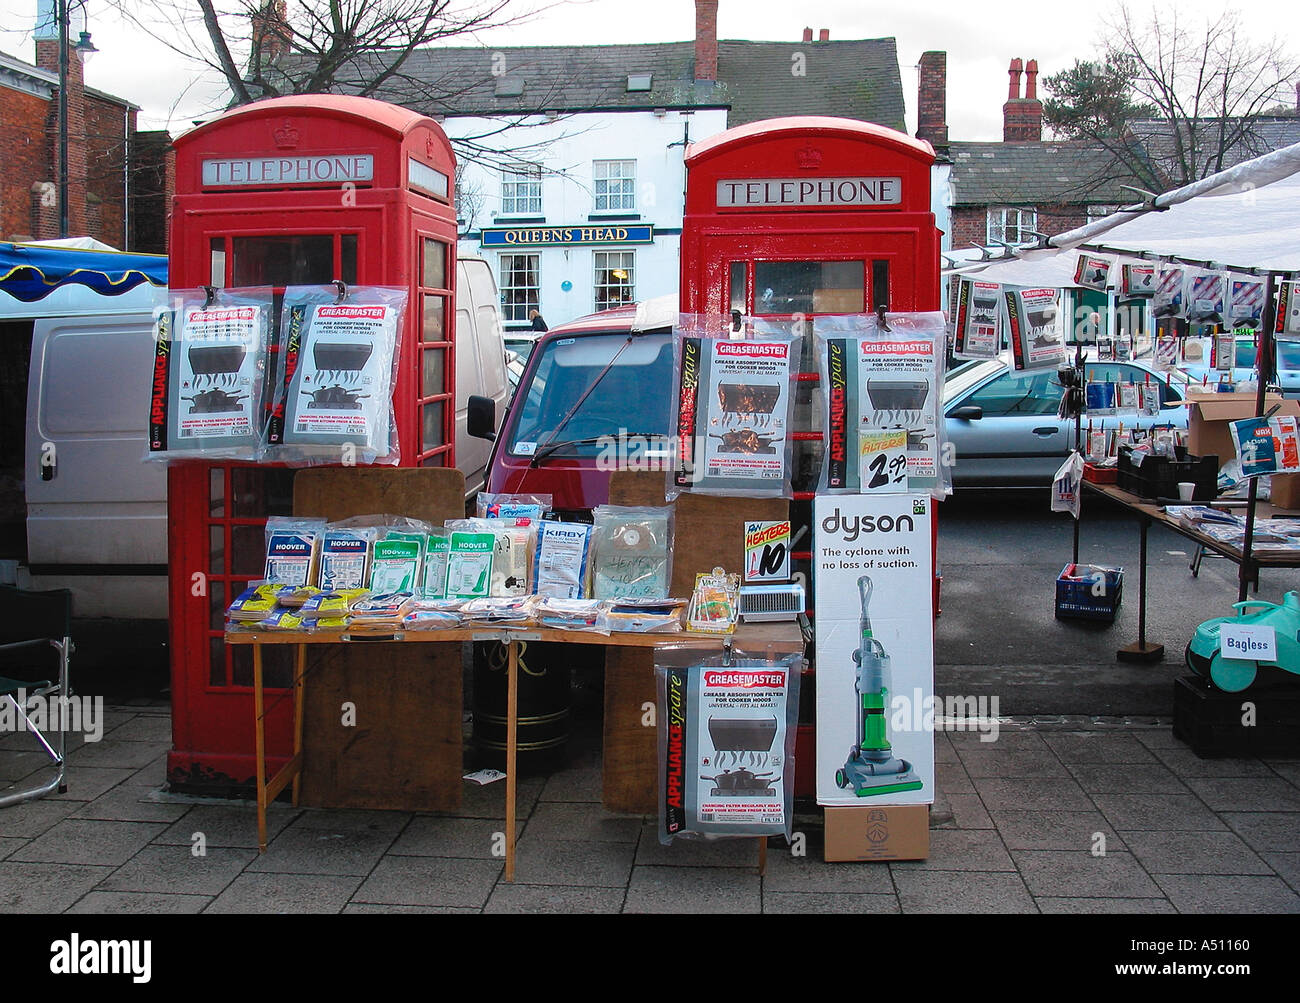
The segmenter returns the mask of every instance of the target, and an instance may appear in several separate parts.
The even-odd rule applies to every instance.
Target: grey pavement
[[[144,913],[453,912],[615,913],[1253,912],[1300,913],[1300,760],[1201,759],[1172,737],[1167,722],[1091,717],[1007,720],[994,743],[960,731],[936,734],[939,797],[932,809],[930,858],[922,862],[824,863],[820,815],[809,808],[795,822],[805,853],[794,856],[781,838],[770,840],[766,873],[760,876],[753,841],[659,844],[654,817],[612,815],[601,809],[598,741],[578,735],[569,767],[522,784],[516,881],[505,882],[500,852],[504,820],[504,784],[466,788],[473,815],[315,809],[273,805],[268,853],[257,854],[255,809],[247,802],[216,802],[168,794],[158,783],[158,761],[167,751],[168,708],[136,705],[111,708],[115,726],[97,743],[78,745],[70,758],[68,793],[0,810],[0,912]],[[8,746],[1,754],[10,765],[31,762]],[[138,768],[87,764],[142,763]]]

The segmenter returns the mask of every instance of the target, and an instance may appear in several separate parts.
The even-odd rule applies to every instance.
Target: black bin
[[[572,646],[559,642],[519,641],[517,761],[519,774],[547,773],[566,764],[571,727],[571,680]],[[473,643],[472,737],[478,766],[505,770],[507,725],[507,648],[500,641]]]

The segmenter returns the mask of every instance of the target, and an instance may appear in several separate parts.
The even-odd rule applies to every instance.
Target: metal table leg
[[[1153,663],[1164,659],[1164,645],[1149,643],[1146,638],[1146,584],[1148,557],[1147,544],[1148,530],[1152,521],[1148,515],[1139,515],[1140,531],[1139,609],[1139,638],[1137,642],[1118,649],[1117,660],[1129,662]]]

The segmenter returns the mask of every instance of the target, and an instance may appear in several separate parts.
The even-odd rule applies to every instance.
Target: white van
[[[143,285],[119,296],[102,296],[80,286],[64,286],[36,303],[23,303],[0,292],[0,460],[0,579],[33,588],[70,588],[77,616],[164,620],[167,615],[167,479],[165,465],[143,462],[153,342],[151,308],[158,291]],[[457,268],[456,365],[456,443],[458,466],[466,475],[467,496],[478,492],[483,484],[491,443],[467,435],[467,401],[472,394],[493,399],[500,414],[510,396],[496,284],[485,260],[461,257]]]

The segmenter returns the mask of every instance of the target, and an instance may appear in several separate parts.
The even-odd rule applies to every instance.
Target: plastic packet
[[[477,495],[476,504],[477,515],[482,518],[529,518],[535,520],[541,520],[552,510],[553,496],[549,494],[534,495],[516,494],[495,494],[481,492]]]
[[[660,599],[668,597],[671,579],[672,531],[673,506],[649,507],[604,505],[594,508],[592,538],[593,596],[598,599],[641,598]]]
[[[1266,289],[1263,281],[1234,279],[1230,283],[1231,300],[1228,315],[1229,324],[1233,327],[1249,327],[1257,330],[1261,325]]]
[[[1225,295],[1227,285],[1224,273],[1190,268],[1186,270],[1184,300],[1186,304],[1186,315],[1188,320],[1195,323],[1223,323],[1226,314]]]
[[[459,613],[464,620],[475,623],[499,623],[511,625],[527,625],[533,622],[534,617],[533,608],[534,598],[530,596],[519,596],[515,597],[492,597],[473,599],[466,602],[460,607]]]
[[[710,633],[733,633],[739,617],[740,575],[728,574],[720,567],[715,567],[711,573],[697,573],[695,586],[687,614],[687,630]]]
[[[960,283],[957,309],[953,322],[953,357],[961,359],[989,359],[999,357],[1002,343],[1002,290],[1000,284],[963,278]]]
[[[267,427],[263,460],[299,465],[336,463],[397,464],[401,459],[392,397],[397,378],[407,291],[403,288],[370,286],[347,289],[341,299],[338,286],[287,286],[282,307],[275,397]]]
[[[792,497],[794,377],[798,374],[802,339],[795,333],[767,330],[760,333],[751,325],[736,334],[725,319],[684,313],[675,328],[674,383],[669,423],[675,434],[676,452],[667,476],[666,497],[670,501],[683,491],[756,497]]]
[[[266,559],[263,577],[265,581],[296,586],[310,585],[316,578],[320,540],[327,523],[322,519],[304,519],[289,517],[269,517],[265,527]]]
[[[366,585],[373,546],[379,534],[376,527],[340,527],[331,524],[327,526],[322,536],[319,579],[320,588],[328,590],[361,588]]]
[[[822,393],[822,422],[827,437],[817,492],[835,494],[928,492],[938,499],[951,493],[951,471],[947,459],[945,424],[942,415],[945,353],[943,313],[887,314],[883,328],[877,315],[821,316],[812,321],[817,341]]]
[[[537,597],[534,607],[534,614],[541,627],[597,633],[608,636],[611,632],[606,616],[610,603],[599,599],[566,599],[549,596]]]
[[[421,576],[424,537],[412,538],[415,534],[389,534],[374,542],[368,586],[373,593],[412,592],[422,583]]]
[[[319,593],[307,600],[299,610],[301,617],[306,620],[346,616],[355,604],[370,596],[370,590],[363,588],[343,588]]]
[[[658,649],[655,668],[658,699],[659,839],[665,845],[678,838],[760,837],[792,834],[796,739],[802,657],[794,654],[778,659],[751,656],[737,649],[728,659],[720,655],[702,660],[688,651]]]
[[[413,631],[432,631],[454,629],[460,626],[462,622],[462,618],[458,612],[453,610],[437,610],[417,608],[407,613],[402,619],[402,629]]]
[[[411,609],[415,598],[414,594],[411,590],[386,593],[373,593],[354,602],[351,608],[351,625],[356,626],[383,627],[400,627],[402,620]]]
[[[566,523],[543,520],[539,523],[533,565],[534,592],[539,595],[576,599],[587,597],[587,581],[592,526],[579,523]]]
[[[1152,305],[1155,318],[1173,317],[1184,318],[1188,316],[1185,306],[1184,286],[1185,269],[1179,266],[1161,265],[1158,271]]]
[[[248,587],[235,598],[227,609],[226,616],[232,622],[255,622],[263,618],[279,605],[278,598],[282,593],[292,590],[293,586],[262,581],[248,583]]]
[[[434,528],[430,530],[425,558],[421,595],[424,600],[444,600],[446,596],[448,558],[450,546],[450,532],[444,528]]]
[[[1056,369],[1068,362],[1059,304],[1060,290],[1051,288],[1007,288],[1003,294],[1014,371],[1033,371],[1043,369]]]
[[[499,597],[525,595],[529,593],[530,564],[537,531],[535,521],[529,517],[511,518],[477,518],[447,521],[446,526],[449,530],[492,533],[495,539],[495,547],[490,584],[489,595]]]
[[[151,360],[151,389],[146,460],[217,459],[254,459],[260,448],[264,416],[272,290],[268,287],[255,288],[171,291],[165,304],[154,309],[155,354]]]
[[[665,600],[623,600],[611,601],[605,620],[611,632],[648,633],[677,633],[682,631],[682,614],[687,604],[686,600],[669,598]]]
[[[496,541],[492,532],[451,531],[448,544],[448,560],[446,590],[446,598],[470,599],[487,597],[490,593],[491,577]]]

